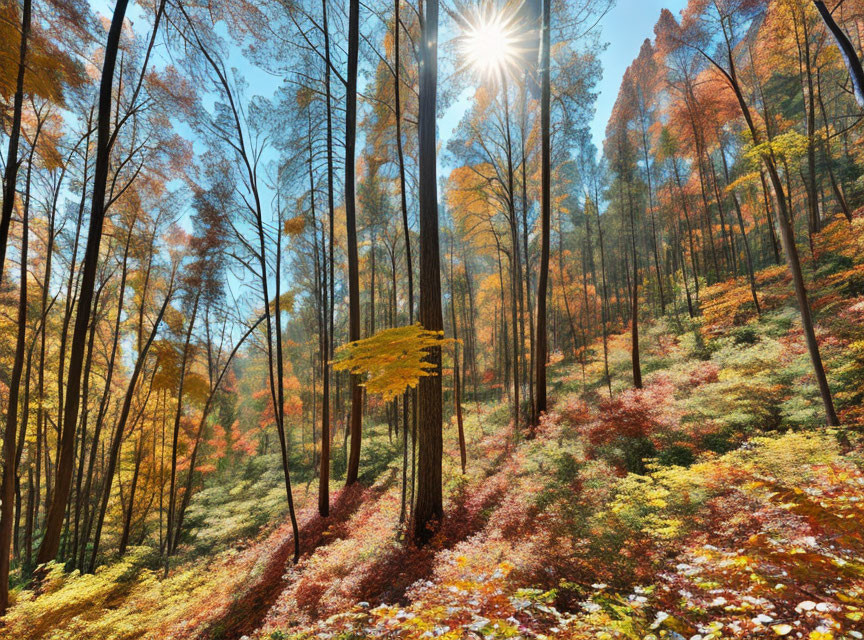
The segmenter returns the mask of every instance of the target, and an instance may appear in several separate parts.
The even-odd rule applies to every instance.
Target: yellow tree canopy
[[[69,55],[59,49],[50,39],[52,34],[43,31],[37,19],[34,15],[28,44],[27,61],[24,87],[25,93],[47,99],[58,104],[63,104],[63,84],[81,85],[85,80],[82,71]],[[18,8],[18,3],[5,0],[0,0],[0,102],[10,101],[15,92],[19,65],[21,34],[21,19]]]
[[[337,350],[333,368],[337,371],[344,371],[367,376],[364,385],[368,392],[378,395],[386,402],[402,394],[409,388],[415,388],[421,377],[434,375],[434,365],[425,360],[429,348],[445,346],[455,341],[443,338],[443,332],[425,330],[419,322],[412,325],[383,330],[368,338],[343,345]]]

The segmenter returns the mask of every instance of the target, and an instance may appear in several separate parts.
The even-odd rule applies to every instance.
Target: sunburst
[[[493,1],[486,0],[478,6],[462,11],[458,17],[461,32],[457,39],[463,67],[471,70],[485,80],[498,81],[516,73],[522,60],[524,59],[526,36],[521,24],[520,8],[521,4],[506,3],[502,5]]]

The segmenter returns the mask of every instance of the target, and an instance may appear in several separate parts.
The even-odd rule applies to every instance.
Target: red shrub
[[[720,368],[716,363],[710,362],[698,362],[688,374],[686,384],[690,389],[694,389],[706,384],[717,382]]]
[[[644,472],[644,458],[652,456],[656,447],[664,442],[668,433],[678,427],[680,416],[674,410],[674,386],[666,377],[659,377],[643,389],[632,389],[600,402],[597,419],[587,425],[585,432],[588,442],[588,455],[593,458],[604,454],[616,468],[640,473]]]

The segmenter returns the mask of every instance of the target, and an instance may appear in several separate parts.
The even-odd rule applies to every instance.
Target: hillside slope
[[[56,565],[35,591],[20,591],[0,637],[21,639],[100,638],[110,639],[367,638],[736,638],[787,637],[819,639],[864,637],[864,456],[859,432],[864,376],[864,219],[858,217],[852,234],[844,221],[830,225],[816,240],[819,270],[812,274],[812,295],[823,337],[821,344],[846,427],[831,431],[820,426],[819,407],[784,268],[767,269],[758,275],[764,313],[756,317],[745,280],[722,283],[703,292],[703,316],[691,320],[681,309],[643,328],[644,390],[630,389],[628,332],[609,337],[611,396],[605,384],[601,342],[581,362],[558,358],[553,366],[554,408],[534,435],[512,429],[505,406],[466,404],[469,469],[460,475],[455,428],[445,429],[447,516],[431,546],[418,550],[400,541],[399,454],[382,426],[373,432],[364,463],[371,472],[363,486],[337,492],[328,521],[316,516],[314,482],[298,488],[303,558],[292,567],[290,525],[266,526],[246,540],[236,537],[254,504],[269,514],[267,470],[256,475],[231,497],[215,486],[202,493],[197,506],[221,504],[225,534],[211,556],[190,558],[163,580],[155,553],[142,547],[93,575],[64,574]]]

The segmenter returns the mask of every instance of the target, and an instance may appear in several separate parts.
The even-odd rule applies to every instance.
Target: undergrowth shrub
[[[605,458],[622,472],[644,473],[646,459],[654,456],[664,440],[676,427],[680,418],[674,411],[674,387],[665,377],[659,377],[642,389],[634,389],[623,392],[601,402],[598,408],[597,418],[584,429],[587,437],[589,456]]]

